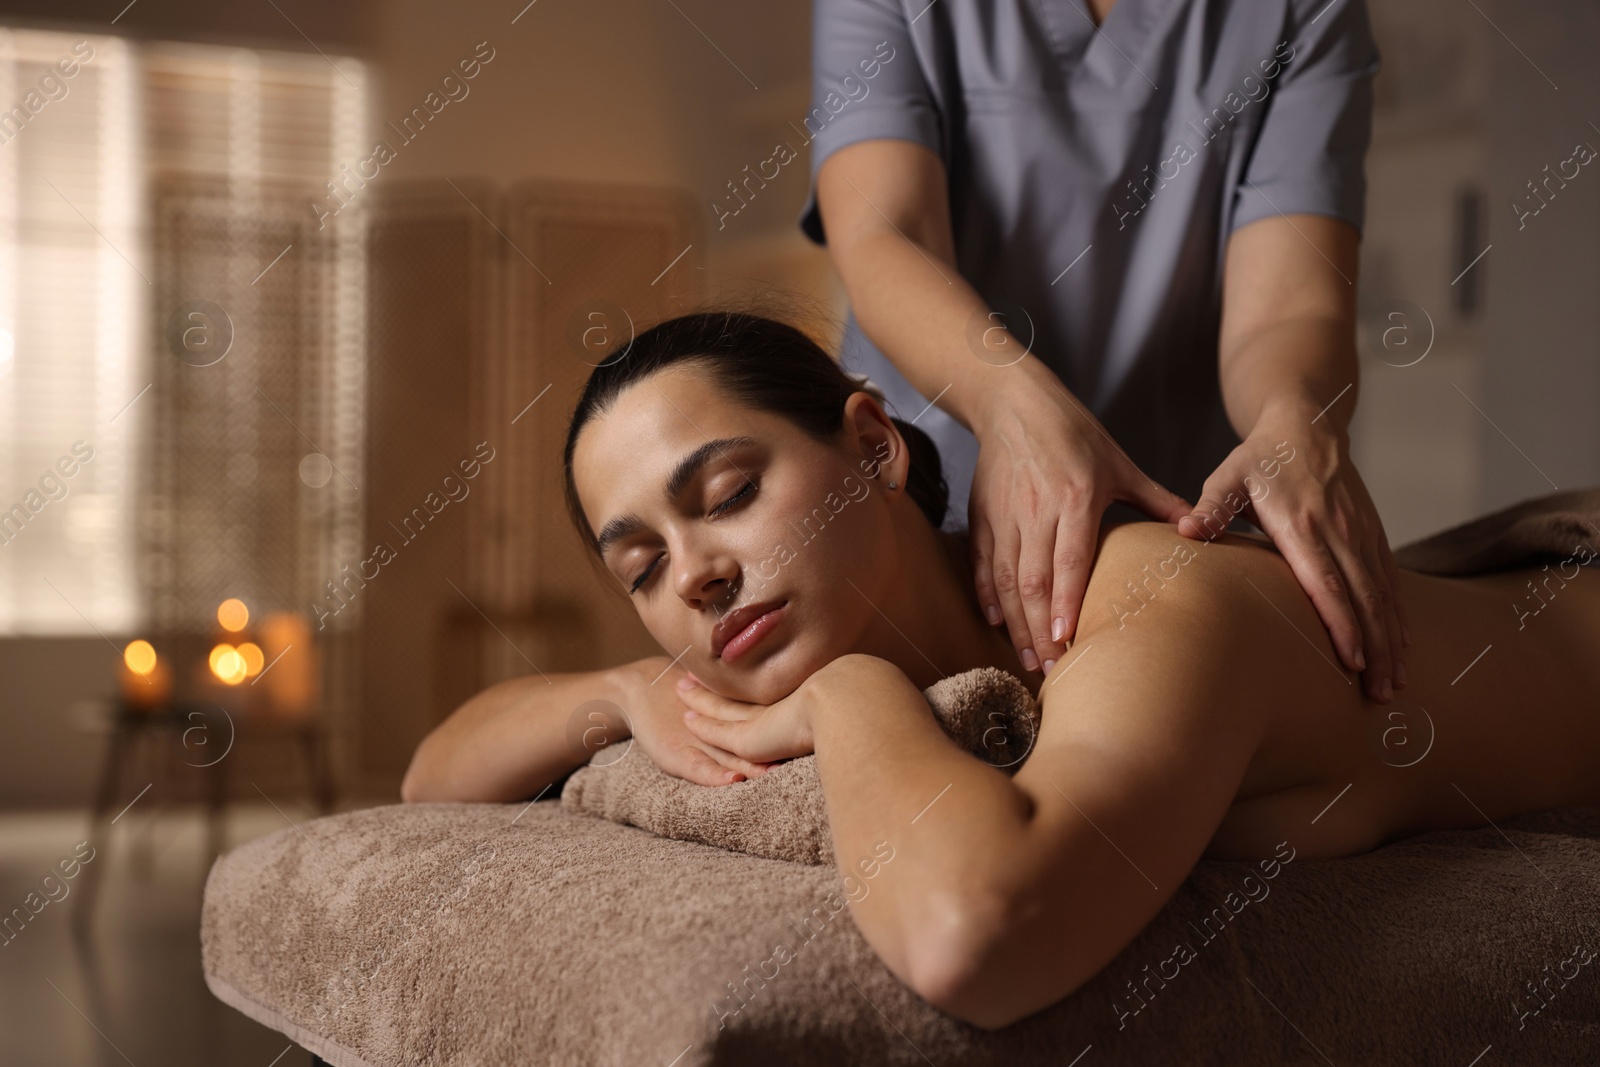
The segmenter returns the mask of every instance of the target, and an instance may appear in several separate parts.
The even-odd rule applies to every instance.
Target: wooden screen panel
[[[347,603],[356,610],[361,709],[355,747],[359,773],[369,790],[392,791],[422,736],[453,707],[440,705],[476,682],[477,671],[445,637],[479,593],[475,548],[491,516],[484,474],[501,461],[498,455],[485,466],[477,453],[489,435],[480,414],[496,331],[495,267],[499,237],[484,215],[497,212],[496,195],[485,184],[456,180],[459,191],[443,180],[374,188],[368,242],[367,471],[362,487],[364,530],[359,559],[340,561],[377,577],[356,585]],[[461,461],[479,465],[477,477],[465,479]],[[393,555],[369,564],[382,545]],[[342,567],[329,577],[342,584],[347,579]],[[450,684],[458,669],[466,680]]]
[[[692,308],[704,291],[698,211],[685,195],[670,190],[536,182],[517,186],[510,197],[510,239],[521,252],[508,257],[512,332],[504,378],[505,400],[496,413],[507,420],[507,463],[494,473],[508,482],[500,557],[506,597],[567,614],[592,637],[561,650],[557,670],[593,669],[661,652],[621,592],[603,585],[564,507],[562,454],[570,413],[598,355],[584,349],[578,339],[594,311],[609,307],[605,324],[616,338],[666,317]]]

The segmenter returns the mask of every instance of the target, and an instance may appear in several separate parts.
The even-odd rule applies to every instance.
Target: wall
[[[1542,493],[1600,484],[1600,204],[1600,158],[1583,167],[1566,188],[1551,182],[1548,205],[1520,222],[1512,203],[1537,204],[1526,185],[1571,156],[1577,142],[1600,150],[1600,66],[1595,59],[1600,37],[1600,9],[1591,3],[1528,5],[1500,0],[1486,8],[1514,46],[1496,33],[1492,50],[1486,120],[1490,145],[1488,179],[1492,251],[1487,257],[1489,315],[1480,436],[1485,463],[1482,506],[1496,507]]]
[[[1390,544],[1396,546],[1477,514],[1482,476],[1478,429],[1481,420],[1456,387],[1477,398],[1482,360],[1485,311],[1480,297],[1476,310],[1466,313],[1457,305],[1464,286],[1483,284],[1476,269],[1452,286],[1461,270],[1459,198],[1465,190],[1483,188],[1487,149],[1484,122],[1491,28],[1469,7],[1446,0],[1415,0],[1405,5],[1368,5],[1383,61],[1375,86],[1373,137],[1367,160],[1368,192],[1359,281],[1361,375],[1356,413],[1351,429],[1353,457],[1381,515]]]
[[[4,679],[4,695],[0,707],[0,722],[4,722],[4,736],[0,743],[0,809],[87,803],[105,752],[105,736],[93,731],[93,716],[80,713],[74,706],[77,702],[102,698],[114,691],[116,659],[102,638],[93,635],[79,638],[17,638],[0,641],[0,679]]]
[[[788,123],[799,123],[809,104],[809,3],[746,5],[723,0],[675,5],[649,0],[619,0],[601,5],[535,3],[518,13],[518,5],[476,0],[444,6],[415,0],[387,0],[376,44],[385,79],[377,125],[406,114],[475,43],[487,40],[497,56],[474,83],[472,95],[451,108],[392,165],[396,176],[412,179],[476,174],[502,183],[529,176],[583,182],[664,184],[682,188],[704,206],[707,229],[706,268],[713,293],[733,293],[771,281],[825,302],[832,294],[826,255],[800,237],[793,221],[805,199],[808,176],[804,147]],[[742,212],[719,229],[711,205],[727,197],[726,183],[767,157],[781,138],[802,152]]]

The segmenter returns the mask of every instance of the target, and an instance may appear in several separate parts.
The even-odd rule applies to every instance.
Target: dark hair
[[[612,350],[589,377],[571,416],[564,449],[565,493],[569,513],[588,546],[598,554],[596,541],[579,501],[573,474],[574,447],[584,425],[611,406],[623,389],[666,367],[692,361],[707,368],[717,385],[739,402],[754,409],[781,416],[818,441],[833,443],[842,428],[844,402],[860,388],[815,340],[792,325],[746,311],[724,310],[691,313],[663,321]],[[936,444],[920,429],[891,415],[910,452],[906,490],[933,527],[942,526],[949,498]]]

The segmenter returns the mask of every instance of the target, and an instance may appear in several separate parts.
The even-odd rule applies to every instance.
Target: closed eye
[[[719,515],[728,510],[756,489],[755,483],[747,481],[742,489],[735,495],[713,509],[711,515]]]
[[[747,481],[738,493],[716,506],[709,514],[714,517],[723,514],[732,508],[755,491],[756,487],[755,483]],[[657,568],[661,558],[659,554],[650,564],[636,579],[629,589],[630,595],[640,590]]]

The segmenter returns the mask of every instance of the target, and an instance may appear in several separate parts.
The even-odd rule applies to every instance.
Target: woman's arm
[[[766,767],[740,758],[694,736],[683,724],[683,705],[673,686],[686,670],[662,654],[601,671],[517,677],[493,686],[464,703],[420,744],[403,781],[400,794],[405,802],[434,801],[510,802],[535,797],[602,748],[630,737],[664,772],[705,786],[722,785],[761,773]]]
[[[625,717],[612,710],[624,706],[630,689],[625,673],[638,670],[639,663],[600,671],[517,677],[498,683],[466,701],[424,739],[415,753],[400,788],[404,802],[451,801],[509,802],[534,796],[588,759],[596,749],[631,736]],[[590,702],[595,706],[581,713],[577,710]]]
[[[1192,549],[1179,577],[1165,586],[1137,619],[1111,624],[1111,613],[1089,612],[1083,638],[1043,684],[1043,727],[1029,760],[1013,779],[959,749],[934,722],[920,693],[893,664],[867,656],[845,656],[809,679],[812,736],[839,864],[847,874],[885,840],[895,851],[852,912],[858,927],[889,968],[934,1006],[981,1027],[1003,1026],[1061,1000],[1098,972],[1157,914],[1198,861],[1236,794],[1267,721],[1259,703],[1240,699],[1241,678],[1227,676],[1244,625],[1267,625],[1268,607],[1221,594],[1222,576],[1203,550]],[[1169,527],[1154,527],[1098,560],[1088,602],[1127,597],[1121,582],[1186,543]]]

